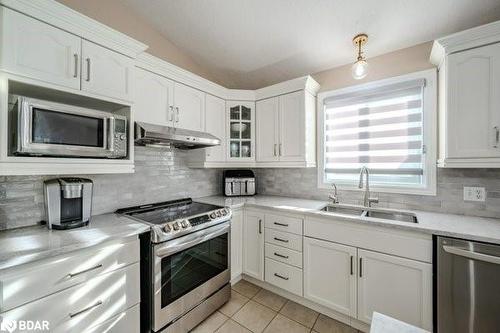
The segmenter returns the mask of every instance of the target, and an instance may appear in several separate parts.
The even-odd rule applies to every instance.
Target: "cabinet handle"
[[[284,255],[274,252],[274,255],[282,258],[287,259],[290,257],[285,255]]]
[[[353,256],[350,256],[350,275],[353,275],[354,274],[353,269]]]
[[[494,131],[494,138],[495,142],[493,146],[494,148],[498,148],[499,143],[500,139],[500,130],[498,126],[495,126],[493,127]]]
[[[275,273],[274,272],[274,276],[275,276],[284,280],[289,280],[289,278],[287,277],[285,277],[279,274]]]
[[[282,143],[280,143],[279,146],[279,156],[282,156]]]
[[[262,221],[263,220],[259,219],[259,224],[258,228],[259,234],[262,234]]]
[[[174,114],[173,107],[171,104],[169,107],[170,121],[173,122],[174,120]]]
[[[90,310],[103,304],[103,302],[99,300],[100,301],[98,301],[92,305],[88,306],[88,307],[81,310],[77,312],[73,313],[69,313],[69,317],[72,318],[73,318]]]
[[[74,277],[82,274],[91,271],[101,268],[103,266],[102,264],[98,264],[98,265],[85,269],[81,271],[79,271],[75,273],[70,273],[67,275],[69,278],[73,278]]]
[[[359,276],[361,279],[362,275],[362,259],[360,256],[359,261]]]
[[[178,124],[179,120],[179,107],[176,107],[176,121]]]
[[[274,144],[274,148],[273,153],[274,156],[277,156],[277,144]]]
[[[86,81],[88,82],[90,81],[90,77],[91,73],[90,74],[91,68],[91,62],[90,58],[86,58],[87,70],[87,74]]]
[[[73,77],[76,78],[77,78],[78,74],[78,54],[75,53],[74,56],[74,72]]]
[[[273,222],[275,226],[276,225],[286,227],[290,226],[287,224],[277,222]]]
[[[288,240],[283,239],[275,237],[274,237],[274,240],[282,242],[287,243],[290,241]]]

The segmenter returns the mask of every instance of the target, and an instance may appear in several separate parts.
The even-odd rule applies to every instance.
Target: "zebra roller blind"
[[[425,83],[425,79],[418,79],[340,95],[332,96],[324,100],[324,173],[326,182],[352,183],[357,182],[361,166],[369,167],[372,183],[383,185],[419,187],[424,182],[425,148],[423,144],[423,90]]]

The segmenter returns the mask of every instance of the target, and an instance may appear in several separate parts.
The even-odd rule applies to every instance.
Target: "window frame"
[[[437,193],[437,149],[438,145],[437,138],[437,123],[438,119],[437,112],[437,70],[435,68],[361,84],[344,88],[322,92],[317,95],[317,148],[318,164],[317,174],[318,188],[323,189],[328,189],[332,187],[333,182],[325,182],[324,162],[324,100],[334,96],[366,90],[417,79],[425,79],[425,84],[422,95],[423,107],[423,143],[426,149],[425,154],[424,172],[425,186],[417,187],[391,185],[385,186],[375,185],[370,185],[370,189],[375,192],[423,195],[431,195],[435,196]],[[335,183],[339,190],[363,191],[356,184]]]

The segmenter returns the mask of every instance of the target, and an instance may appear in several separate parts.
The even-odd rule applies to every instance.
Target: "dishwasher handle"
[[[469,259],[482,261],[494,264],[500,264],[500,257],[481,253],[467,250],[458,247],[446,245],[443,245],[443,250],[448,253],[464,257]]]

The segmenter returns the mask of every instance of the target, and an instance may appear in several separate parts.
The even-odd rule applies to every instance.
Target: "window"
[[[436,162],[435,154],[436,136],[436,88],[435,69],[330,92],[319,94],[318,118],[320,125],[320,156],[319,183],[320,187],[326,187],[333,183],[348,188],[357,186],[361,167],[366,166],[370,172],[370,184],[376,191],[423,194],[435,194]]]

